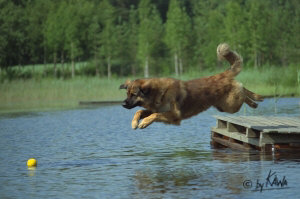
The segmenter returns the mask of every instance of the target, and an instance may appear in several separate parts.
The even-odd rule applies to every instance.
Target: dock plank
[[[244,142],[249,143],[253,145],[259,146],[260,142],[259,144],[259,139],[257,138],[250,138],[243,134],[241,134],[237,132],[230,132],[226,131],[226,129],[211,128],[212,132],[215,132],[228,137]]]
[[[250,122],[243,119],[240,119],[236,117],[222,116],[215,116],[217,119],[229,122],[234,124],[239,125],[246,127],[251,128],[251,127],[253,124],[254,123],[250,123]]]
[[[287,134],[293,133],[298,134],[300,133],[300,129],[299,128],[295,128],[289,127],[291,128],[272,128],[264,129],[263,132],[266,133],[274,132],[281,133],[289,133]]]
[[[230,141],[215,137],[212,137],[212,140],[224,146],[239,150],[243,151],[247,151],[248,152],[254,151],[254,150],[248,147],[235,143],[230,142]]]
[[[265,126],[273,126],[284,125],[288,126],[290,125],[285,122],[276,118],[276,121],[275,118],[266,117],[256,116],[249,116],[249,119],[253,121],[253,123],[257,122],[257,124],[261,124]]]
[[[265,125],[267,126],[271,124],[276,125],[281,124],[275,121],[273,121],[268,118],[256,116],[249,116],[246,118],[250,118],[248,119],[250,120],[254,123]]]
[[[278,132],[283,133],[285,129],[289,129],[288,133],[295,132],[293,133],[298,133],[300,128],[300,120],[299,118],[299,122],[295,122],[298,121],[298,118],[284,117],[272,117],[252,116],[214,116],[218,119],[229,122],[234,124],[261,131],[266,130],[265,132]]]
[[[231,123],[247,127],[248,128],[254,128],[252,127],[260,128],[256,130],[259,130],[264,129],[261,127],[267,126],[270,124],[265,121],[263,121],[259,120],[259,118],[240,116],[228,116],[223,118],[222,119]]]
[[[293,126],[299,126],[300,128],[300,118],[298,121],[294,118],[282,117],[283,118],[274,117],[270,117],[272,120],[282,123]]]
[[[271,133],[263,133],[261,134],[260,143],[261,145],[266,144],[272,144],[293,143],[300,143],[300,134],[289,134]]]

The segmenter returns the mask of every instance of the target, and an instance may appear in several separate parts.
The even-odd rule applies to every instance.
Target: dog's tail
[[[217,55],[220,61],[225,59],[231,64],[231,68],[224,72],[228,75],[234,77],[239,74],[242,69],[242,65],[243,61],[242,57],[237,53],[231,50],[230,49],[229,45],[225,43],[222,43],[218,45],[217,50]]]

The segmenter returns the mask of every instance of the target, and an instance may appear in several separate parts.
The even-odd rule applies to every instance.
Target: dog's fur
[[[145,128],[154,122],[163,122],[165,123],[179,125],[182,120],[196,115],[212,106],[222,112],[234,113],[238,111],[244,102],[252,108],[257,108],[255,101],[263,101],[263,97],[250,91],[243,87],[241,83],[237,82],[234,78],[241,71],[242,59],[237,53],[230,50],[228,44],[220,44],[217,48],[217,54],[220,60],[226,59],[231,64],[231,68],[219,74],[213,76],[187,81],[183,81],[171,78],[159,78],[139,79],[132,81],[127,81],[119,87],[122,89],[127,89],[127,99],[123,102],[123,107],[130,109],[140,105],[146,109],[135,112],[132,122],[132,128]],[[139,119],[143,119],[141,123],[139,123]]]

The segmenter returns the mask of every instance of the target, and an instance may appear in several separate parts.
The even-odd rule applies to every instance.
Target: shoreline
[[[121,100],[102,100],[104,101],[99,100],[99,101],[92,100],[90,101],[78,101],[74,103],[68,104],[60,104],[52,106],[33,106],[22,108],[10,108],[0,109],[0,117],[1,115],[10,114],[20,114],[24,113],[24,114],[28,113],[41,112],[53,111],[68,110],[78,109],[83,108],[107,106],[112,106],[121,105],[123,101]],[[291,95],[287,95],[281,96],[280,95],[274,96],[264,96],[265,99],[278,98],[299,98],[300,101],[300,96],[296,96],[292,94]]]
[[[107,100],[103,101],[80,101],[78,102],[79,106],[94,105],[117,105],[122,103],[124,101],[120,100],[114,100],[108,101],[110,100]],[[292,94],[282,95],[279,94],[275,95],[269,95],[263,96],[264,99],[275,98],[300,98],[300,96],[298,96],[293,93]]]
[[[109,79],[102,77],[93,77],[77,76],[72,79],[56,79],[52,78],[32,79],[21,79],[9,81],[3,81],[0,85],[0,113],[9,112],[40,110],[69,109],[87,106],[100,106],[116,104],[120,104],[126,97],[126,92],[118,87],[129,79],[136,79],[140,77],[113,77]],[[265,99],[270,98],[300,97],[300,79],[297,79],[297,72],[295,67],[282,68],[268,67],[264,67],[257,69],[247,68],[235,79],[249,90],[265,97]],[[212,71],[208,70],[196,71],[192,73],[188,72],[182,76],[176,77],[167,74],[166,77],[172,77],[186,81],[192,79],[206,77],[219,73],[222,69]]]
[[[294,98],[300,98],[300,96],[295,94],[296,93],[292,93],[290,94],[282,95],[278,94],[274,95],[263,95],[263,97],[264,99],[269,98],[291,98],[289,97]]]

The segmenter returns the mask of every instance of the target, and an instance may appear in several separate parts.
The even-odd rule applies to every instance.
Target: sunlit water
[[[119,106],[103,106],[105,107],[82,108],[74,110],[4,114],[0,115],[0,198],[250,198],[300,198],[300,157],[296,154],[277,157],[262,155],[258,153],[251,154],[227,149],[213,149],[210,145],[210,128],[215,126],[216,121],[212,115],[219,114],[214,108],[182,122],[181,126],[173,126],[156,123],[143,130],[131,130],[131,119],[137,109],[127,110]],[[267,99],[254,111],[246,106],[236,115],[257,115],[300,116],[300,98],[283,98],[276,101],[272,99]],[[279,180],[285,176],[288,185],[283,189],[276,188],[271,190],[255,191],[257,181],[264,182],[270,170],[276,173]],[[26,161],[33,156],[39,161],[36,169],[31,170],[27,169]],[[252,187],[246,189],[243,185],[244,180],[252,180]]]

